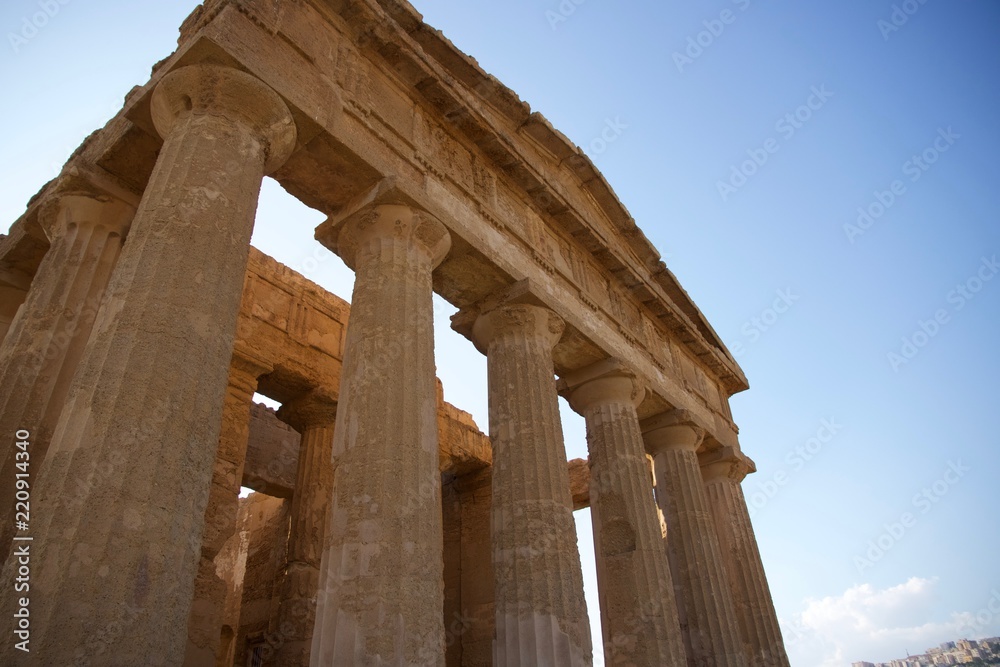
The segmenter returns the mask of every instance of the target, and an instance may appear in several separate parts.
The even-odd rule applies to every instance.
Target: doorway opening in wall
[[[256,643],[248,644],[247,651],[247,656],[246,667],[263,667],[264,662],[265,642],[264,638],[261,637],[255,640]]]

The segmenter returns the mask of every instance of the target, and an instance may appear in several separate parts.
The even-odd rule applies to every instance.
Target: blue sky
[[[887,0],[808,3],[716,0],[688,5],[597,0],[474,2],[418,1],[425,18],[587,151],[744,368],[752,388],[731,400],[743,447],[760,469],[744,485],[793,665],[835,667],[857,660],[885,660],[965,635],[1000,635],[1000,587],[997,470],[998,340],[1000,228],[998,223],[1000,50],[995,34],[1000,6],[990,0],[899,2]],[[87,134],[116,112],[130,86],[147,81],[150,66],[174,49],[177,28],[195,3],[64,2],[34,35],[24,22],[41,10],[39,3],[13,0],[0,7],[0,69],[6,97],[0,113],[6,133],[0,169],[0,212],[11,222]],[[351,272],[310,238],[322,216],[293,201],[271,181],[264,183],[254,244],[348,299]],[[451,306],[438,301],[438,364],[447,397],[487,428],[485,361],[468,342],[447,330]],[[583,420],[563,410],[569,456],[585,456]],[[589,519],[579,516],[581,548],[590,549]],[[609,124],[621,128],[612,142],[597,141]]]

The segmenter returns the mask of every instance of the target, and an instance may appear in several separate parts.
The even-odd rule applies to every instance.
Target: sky
[[[759,468],[743,485],[793,666],[832,667],[897,658],[950,640],[1000,635],[1000,531],[998,527],[998,316],[1000,312],[1000,166],[1000,44],[995,36],[1000,6],[991,0],[846,0],[836,3],[748,0],[675,3],[566,0],[416,1],[425,18],[588,153],[746,372],[752,388],[731,398],[742,447]],[[174,50],[178,26],[196,2],[137,3],[120,0],[9,0],[0,7],[0,69],[6,101],[1,107],[0,230],[18,217],[31,195],[53,176],[82,139],[116,113],[129,89],[148,80],[150,66]],[[349,301],[353,277],[343,263],[311,239],[324,214],[303,207],[268,178],[262,191],[253,244]],[[472,413],[482,430],[488,430],[485,359],[447,326],[453,308],[439,299],[435,303],[437,362],[447,400]],[[595,637],[600,646],[589,515],[578,512],[578,529]],[[563,404],[563,423],[569,457],[586,456],[584,423]]]

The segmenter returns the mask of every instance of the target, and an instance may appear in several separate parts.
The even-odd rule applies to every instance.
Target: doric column
[[[608,360],[583,369],[563,379],[560,385],[572,408],[586,418],[590,469],[590,499],[606,664],[643,666],[684,665],[686,661],[669,566],[664,553],[660,524],[651,490],[651,480],[636,408],[646,393],[633,374],[616,361]]]
[[[193,65],[166,74],[151,96],[152,119],[164,141],[55,431],[47,462],[32,496],[34,549],[46,556],[37,562],[32,582],[33,658],[39,664],[70,665],[81,655],[104,665],[164,664],[183,656],[211,481],[257,198],[264,174],[280,166],[294,148],[295,126],[288,108],[276,93],[249,74],[218,66]],[[0,652],[0,663],[13,664],[9,641]],[[12,595],[0,602],[6,616]]]
[[[314,391],[282,406],[277,415],[301,434],[295,489],[292,499],[289,535],[283,577],[279,590],[278,635],[275,664],[284,667],[308,667],[311,641],[313,632],[320,566],[334,476],[332,451],[337,403],[322,392]]]
[[[443,616],[445,631],[445,664],[449,667],[460,667],[462,663],[463,647],[462,642],[465,625],[463,622],[461,580],[462,570],[462,516],[461,497],[455,486],[454,479],[448,479],[451,475],[446,475],[442,490],[443,530],[444,603]],[[453,632],[450,626],[453,618],[459,620],[459,633]]]
[[[732,594],[743,641],[746,646],[751,667],[788,667],[789,663],[742,488],[740,483],[753,468],[752,462],[733,448],[725,447],[710,454],[702,459],[702,470],[708,502],[711,509]]]
[[[236,529],[239,497],[249,435],[250,412],[253,396],[257,389],[258,377],[272,370],[266,362],[257,358],[238,344],[232,358],[222,414],[222,423],[207,505],[204,518],[204,530],[192,606],[188,622],[188,640],[183,667],[215,667],[218,653],[227,585],[216,573],[215,558]]]
[[[448,666],[489,667],[493,665],[493,643],[495,622],[494,605],[494,580],[492,572],[492,548],[490,532],[491,496],[491,469],[488,467],[460,475],[444,486],[446,594],[444,613]]]
[[[444,665],[441,479],[439,470],[433,328],[432,272],[451,248],[448,229],[426,213],[404,205],[372,205],[343,220],[320,227],[316,236],[357,272],[346,339],[333,448],[338,470],[334,481],[326,548],[323,557],[311,654],[312,664]]]
[[[121,200],[94,192],[72,192],[54,196],[52,201],[42,206],[39,220],[51,244],[37,271],[19,316],[0,347],[0,432],[4,441],[0,453],[2,480],[15,480],[14,433],[25,428],[32,434],[30,456],[31,472],[37,475],[45,458],[53,431],[75,371],[91,332],[95,318],[135,209]],[[0,559],[6,559],[14,532],[14,483],[0,483],[0,507],[5,518],[0,524]]]
[[[717,537],[705,493],[696,452],[705,434],[692,420],[685,410],[675,410],[644,421],[642,425],[646,447],[654,459],[656,498],[667,523],[666,548],[675,585],[679,590],[682,629],[685,635],[689,665],[700,667],[744,667],[746,663],[732,599]]]
[[[592,664],[592,646],[584,596],[564,444],[557,399],[552,352],[564,329],[564,322],[547,308],[524,304],[503,304],[479,316],[473,327],[473,339],[488,359],[490,437],[493,449],[492,527],[496,625],[493,663],[499,667],[524,665],[573,666]]]

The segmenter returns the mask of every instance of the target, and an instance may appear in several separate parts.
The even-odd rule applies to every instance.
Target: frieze
[[[672,350],[669,335],[617,279],[608,275],[576,241],[566,237],[549,226],[547,216],[541,216],[522,193],[493,168],[487,159],[464,145],[449,131],[444,121],[440,121],[418,104],[414,108],[413,152],[409,154],[410,161],[434,179],[455,184],[474,201],[474,209],[488,225],[517,239],[528,258],[550,276],[559,276],[575,287],[581,303],[593,312],[605,314],[628,345],[643,351],[658,369],[681,380],[682,373],[687,379],[683,382],[700,391],[692,392],[705,402],[703,371],[687,354],[681,353],[691,366],[684,375],[677,359],[678,350]],[[356,90],[369,75],[357,61],[357,53],[342,47],[341,56],[349,73],[338,74]],[[372,115],[348,97],[348,105],[366,120]],[[366,121],[375,136],[385,134],[385,129]]]

